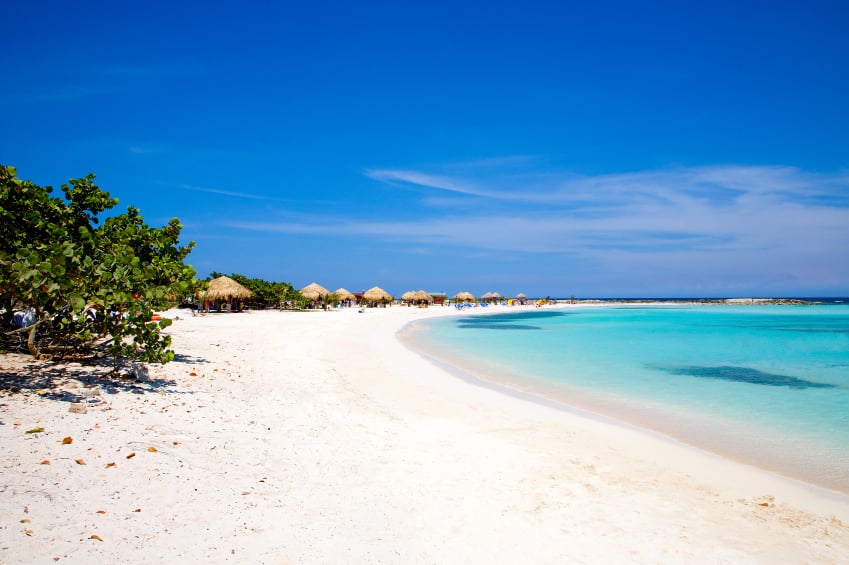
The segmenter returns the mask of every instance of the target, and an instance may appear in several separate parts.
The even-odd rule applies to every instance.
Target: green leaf
[[[80,294],[76,293],[71,293],[69,296],[69,301],[71,306],[75,312],[81,312],[85,306],[86,303],[84,298]]]

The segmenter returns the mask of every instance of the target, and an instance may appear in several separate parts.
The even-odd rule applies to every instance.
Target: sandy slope
[[[171,327],[179,361],[152,369],[148,383],[92,381],[84,369],[31,365],[21,356],[0,356],[0,445],[3,449],[0,501],[0,563],[67,562],[356,563],[797,562],[840,563],[849,560],[849,503],[748,467],[620,426],[607,424],[516,398],[453,377],[399,344],[394,335],[407,320],[434,315],[462,315],[445,308],[302,313],[260,312],[182,318]],[[86,414],[69,412],[70,400],[81,400],[89,405]]]

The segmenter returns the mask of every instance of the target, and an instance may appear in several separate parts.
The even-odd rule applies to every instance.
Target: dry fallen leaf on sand
[[[97,540],[102,542],[103,540],[98,535],[94,534],[92,535],[91,535],[89,539]]]
[[[72,437],[70,436],[63,438],[62,443],[64,445],[71,444],[73,441]]]
[[[95,512],[98,514],[106,514],[106,511],[102,510],[99,510]]]
[[[157,452],[157,450],[156,448],[151,446],[152,447],[148,447],[148,452]]]
[[[141,512],[141,510],[142,509],[138,508],[134,510],[132,511],[134,512]]]
[[[30,434],[39,433],[44,431],[44,428],[42,427],[36,427],[25,432],[25,434]]]
[[[130,459],[136,456],[135,452],[133,452],[126,456],[127,459]]]
[[[21,523],[30,523],[30,520],[25,518],[25,519],[20,520]]]
[[[116,465],[116,463],[114,462],[109,462],[111,463],[107,463],[105,467],[108,468],[117,466]]]
[[[85,461],[82,459],[75,459],[75,462],[79,465],[86,465]]]
[[[33,534],[33,530],[29,529],[28,529],[24,531],[27,536],[32,536]]]
[[[39,463],[42,465],[49,465],[51,464],[49,460],[43,460],[43,461]]]

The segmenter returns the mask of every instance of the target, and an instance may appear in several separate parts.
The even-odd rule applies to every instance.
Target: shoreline
[[[633,430],[596,421],[465,382],[403,345],[396,334],[410,321],[455,313],[453,309],[394,308],[308,313],[260,312],[193,317],[170,310],[177,362],[151,368],[148,382],[111,383],[98,378],[82,381],[87,367],[29,369],[25,358],[0,357],[0,377],[22,383],[20,392],[0,394],[0,444],[10,456],[4,461],[0,561],[7,563],[59,560],[289,563],[294,562],[452,562],[697,561],[710,554],[716,562],[787,561],[840,562],[849,551],[849,502],[827,499],[761,471]],[[87,414],[69,413],[69,394],[86,399]]]
[[[733,452],[717,450],[673,435],[665,431],[630,421],[614,414],[602,412],[591,407],[573,404],[548,390],[532,386],[524,389],[516,380],[506,376],[495,378],[481,365],[475,365],[473,359],[467,363],[459,364],[438,354],[429,347],[417,345],[414,340],[415,325],[422,323],[426,320],[414,320],[399,329],[398,338],[404,346],[415,352],[445,372],[472,385],[495,391],[520,400],[563,412],[608,426],[617,427],[675,445],[684,450],[694,450],[704,455],[762,472],[780,482],[785,481],[791,489],[809,492],[822,499],[838,501],[840,505],[849,504],[849,493],[787,474],[752,461],[736,458]],[[562,310],[585,307],[604,307],[612,304],[600,302],[580,302],[576,304],[548,307]],[[509,310],[475,311],[475,315],[488,314],[510,314]],[[662,306],[669,303],[644,302],[640,305],[653,305]],[[849,521],[849,514],[842,514],[841,519]],[[789,304],[786,302],[770,302],[770,304]],[[625,306],[633,303],[620,302]],[[685,302],[689,304],[702,305],[699,303]],[[792,495],[796,500],[800,500],[797,495]]]

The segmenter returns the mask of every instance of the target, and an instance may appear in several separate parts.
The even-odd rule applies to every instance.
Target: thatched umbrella
[[[420,290],[413,293],[413,299],[417,301],[425,302],[429,303],[434,301],[433,296],[432,296],[424,290]]]
[[[340,301],[356,299],[355,298],[354,294],[344,288],[340,288],[333,292],[333,293]]]
[[[518,299],[526,299],[527,297],[528,296],[523,293],[520,293],[516,295],[517,300]]]
[[[468,292],[463,291],[453,296],[454,300],[459,301],[474,301],[475,299],[474,295]]]
[[[199,297],[203,300],[210,301],[228,301],[234,299],[244,299],[252,297],[251,291],[227,276],[221,276],[209,282],[208,290],[199,293]]]
[[[301,295],[309,299],[314,301],[325,297],[331,293],[328,290],[317,283],[313,282],[300,290]]]
[[[412,302],[416,300],[416,296],[417,292],[413,291],[410,291],[403,293],[400,298],[402,301],[407,302]]]
[[[369,301],[388,301],[392,299],[392,296],[387,293],[386,291],[379,287],[375,286],[368,290],[363,294],[363,298]]]
[[[202,304],[204,310],[208,311],[210,303],[227,303],[236,300],[240,301],[252,297],[251,291],[232,279],[226,276],[221,276],[210,281],[206,290],[197,293],[198,299],[207,304]],[[241,310],[241,304],[239,304],[236,309]]]

